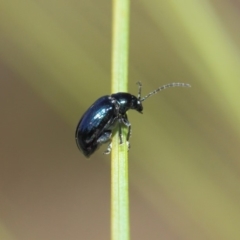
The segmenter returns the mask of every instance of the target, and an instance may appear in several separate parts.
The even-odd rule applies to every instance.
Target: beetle
[[[111,137],[114,130],[118,127],[119,133],[120,144],[123,144],[122,137],[122,125],[125,125],[128,129],[126,140],[127,141],[128,149],[130,148],[129,140],[131,133],[131,124],[128,119],[127,115],[127,111],[131,109],[135,110],[141,114],[143,110],[142,102],[151,96],[167,88],[172,87],[192,87],[188,84],[184,83],[172,83],[164,85],[151,92],[144,97],[141,98],[141,92],[142,86],[141,82],[137,82],[138,86],[138,93],[137,97],[129,93],[119,92],[114,94],[108,95],[103,96],[96,100],[87,110],[83,115],[78,124],[76,129],[75,136],[76,143],[78,147],[86,157],[90,157],[102,144],[109,142],[108,146],[104,153],[108,155],[111,151]]]

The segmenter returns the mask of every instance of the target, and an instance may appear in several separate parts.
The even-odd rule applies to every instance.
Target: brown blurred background
[[[240,76],[240,0],[187,0],[183,1],[147,0],[132,0],[131,5],[130,47],[129,62],[129,92],[137,94],[136,81],[142,81],[144,95],[161,85],[172,82],[183,82],[192,84],[192,89],[178,88],[169,89],[144,102],[144,115],[131,111],[129,115],[133,130],[129,155],[131,238],[137,240],[209,240],[240,240],[240,159],[239,155],[240,133],[240,110],[239,106]],[[0,4],[0,159],[0,240],[45,240],[110,239],[110,157],[102,154],[106,146],[101,147],[88,161],[77,149],[74,138],[75,128],[82,114],[98,97],[110,93],[111,63],[111,1],[71,0],[24,0],[2,0]]]

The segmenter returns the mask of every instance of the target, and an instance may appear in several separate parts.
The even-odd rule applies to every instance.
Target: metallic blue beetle
[[[146,100],[149,97],[157,93],[158,92],[170,87],[190,87],[190,84],[180,83],[172,83],[162,86],[151,92],[147,95],[141,99],[141,90],[142,86],[140,82],[138,82],[139,89],[137,97],[129,93],[125,93],[121,92],[101,97],[91,105],[88,109],[83,115],[78,124],[76,129],[75,136],[76,142],[78,147],[83,153],[87,157],[94,153],[101,144],[105,143],[110,142],[105,152],[103,153],[108,154],[111,152],[111,138],[113,130],[118,126],[119,132],[120,144],[122,144],[122,130],[121,128],[123,124],[128,128],[127,139],[126,137],[128,148],[130,147],[129,140],[131,133],[131,125],[128,120],[126,112],[130,109],[134,109],[140,113],[142,113],[143,109],[142,102]]]

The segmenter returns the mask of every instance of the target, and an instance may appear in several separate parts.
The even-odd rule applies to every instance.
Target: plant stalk
[[[126,129],[123,130],[123,144],[119,146],[119,138],[118,133],[114,135],[112,142],[111,165],[111,240],[129,240],[130,233],[129,228],[129,204],[128,181],[128,151],[126,141]],[[113,0],[113,31],[112,54],[112,93],[123,92],[127,92],[128,61],[129,19],[129,8],[130,4],[129,0]]]

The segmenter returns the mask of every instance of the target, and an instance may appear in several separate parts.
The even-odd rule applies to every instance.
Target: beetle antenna
[[[142,85],[140,81],[139,81],[135,84],[137,84],[139,88],[138,91],[138,97],[136,98],[141,99],[141,93]]]
[[[170,87],[191,87],[191,85],[190,84],[182,83],[172,83],[164,85],[149,93],[149,94],[142,98],[140,98],[141,94],[141,86],[142,86],[140,82],[138,82],[139,88],[139,92],[138,97],[142,103],[142,101],[144,101],[151,96],[159,92],[160,91],[164,90]]]

